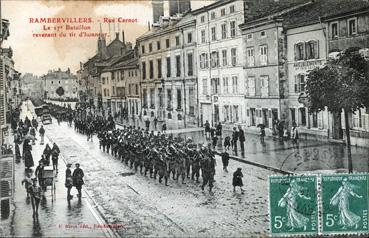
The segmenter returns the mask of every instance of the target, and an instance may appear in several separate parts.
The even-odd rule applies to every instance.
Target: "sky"
[[[3,42],[3,47],[11,47],[13,50],[13,59],[15,63],[15,68],[24,75],[26,73],[32,73],[36,75],[41,75],[46,74],[48,70],[59,69],[65,70],[69,67],[74,74],[79,68],[80,62],[85,62],[89,58],[93,57],[97,49],[97,37],[68,37],[64,38],[56,37],[34,37],[33,34],[46,33],[49,31],[43,30],[43,25],[52,27],[63,25],[64,28],[66,24],[56,24],[30,23],[30,18],[59,18],[82,17],[82,18],[91,17],[94,22],[86,25],[92,28],[86,32],[99,32],[100,21],[104,33],[109,33],[109,23],[103,23],[103,17],[114,18],[126,18],[137,19],[137,23],[122,23],[110,24],[110,32],[118,31],[121,32],[124,28],[126,41],[131,42],[135,45],[135,39],[144,33],[148,30],[148,21],[152,22],[152,14],[151,1],[134,0],[132,1],[125,0],[105,1],[64,1],[34,0],[6,0],[1,2],[2,18],[10,20],[10,35],[7,41]],[[191,3],[193,10],[206,5],[214,1],[199,1],[193,0]],[[165,15],[169,14],[167,1],[164,6]],[[110,34],[114,36],[107,36],[107,43],[114,39],[115,34]],[[72,24],[77,26],[81,24]]]

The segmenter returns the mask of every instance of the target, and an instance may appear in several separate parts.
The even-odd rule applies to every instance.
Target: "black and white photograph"
[[[368,195],[361,196],[356,187],[346,183],[334,204],[325,204],[323,212],[320,202],[322,177],[343,174],[351,181],[350,174],[368,174],[369,168],[369,0],[0,0],[0,191],[1,209],[0,237],[277,237],[281,235],[289,237],[312,236],[369,237],[368,210],[352,215],[348,204],[369,203]],[[342,210],[340,217],[330,214],[327,208]],[[304,176],[313,176],[313,182],[304,183]],[[304,204],[315,214],[309,214]]]

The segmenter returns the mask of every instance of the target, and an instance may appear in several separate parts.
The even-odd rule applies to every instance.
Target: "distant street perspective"
[[[0,160],[1,237],[250,237],[322,235],[367,235],[369,166],[369,2],[361,0],[225,0],[219,1],[163,0],[98,2],[82,1],[57,1],[55,5],[42,1],[34,1],[40,12],[50,12],[47,18],[37,18],[31,14],[15,14],[8,9],[31,9],[24,1],[0,1],[0,106],[1,153]],[[29,59],[19,58],[23,43],[18,42],[19,15],[31,25],[33,37],[28,47],[39,47],[41,39],[45,47],[40,56]],[[54,30],[63,36],[66,26],[63,21],[68,22],[68,35],[62,40],[52,37]],[[91,17],[71,19],[70,14],[80,10]],[[117,12],[121,15],[135,12],[137,19],[108,16]],[[43,34],[34,33],[34,26],[43,27]],[[35,61],[30,67],[27,61]]]

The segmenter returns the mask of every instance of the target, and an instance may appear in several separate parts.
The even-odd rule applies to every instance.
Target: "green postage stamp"
[[[322,234],[353,234],[368,233],[368,174],[341,174],[337,175],[321,175],[321,197],[322,219],[321,227],[322,231]]]
[[[284,236],[307,235],[317,235],[319,226],[318,221],[318,201],[317,176],[271,176],[269,179],[269,204],[270,226],[271,236]]]

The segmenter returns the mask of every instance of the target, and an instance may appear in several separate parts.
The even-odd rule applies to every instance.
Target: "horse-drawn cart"
[[[52,200],[55,200],[56,189],[55,182],[55,177],[56,179],[55,173],[52,166],[45,166],[44,169],[43,174],[44,184],[46,188],[49,186],[51,187],[51,192]]]

